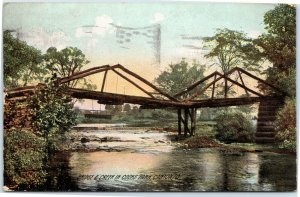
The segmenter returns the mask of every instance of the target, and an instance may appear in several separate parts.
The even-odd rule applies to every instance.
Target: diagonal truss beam
[[[268,86],[276,92],[278,92],[284,95],[286,95],[288,94],[284,91],[278,88],[262,79],[256,76],[241,68],[237,67],[234,69],[236,69],[252,78],[262,83],[267,86]]]
[[[232,83],[236,85],[237,85],[245,90],[246,90],[258,96],[263,97],[265,96],[249,88],[242,84],[239,84],[241,83],[235,81],[228,77],[226,76],[228,75],[223,75],[220,73],[218,73],[219,77],[220,75],[221,77],[226,79]]]
[[[239,70],[237,71],[240,79],[242,83],[242,85],[246,86],[245,85],[245,84],[242,77],[241,72]],[[248,97],[249,95],[249,94],[247,90],[245,88],[245,92]]]
[[[122,74],[115,69],[112,69],[113,73],[114,72],[118,75],[132,84],[139,89],[152,98],[155,98],[152,94],[147,91],[136,83],[134,82],[133,81]]]
[[[59,83],[61,84],[66,83],[70,81],[76,80],[90,75],[98,73],[105,71],[110,70],[116,66],[103,65],[105,66],[96,67],[82,71],[76,73],[70,76],[59,79],[58,80]]]
[[[127,69],[123,66],[119,64],[112,66],[106,65],[92,68],[82,71],[76,73],[70,76],[62,78],[57,81],[61,84],[65,83],[82,78],[90,75],[102,72],[107,72],[110,70],[112,70],[126,80],[144,92],[152,98],[154,98],[154,96],[150,93],[134,82],[120,73],[121,72],[116,71],[117,68],[121,69],[121,70],[145,84],[149,86],[160,94],[173,101],[177,101],[177,99],[166,93],[165,93],[148,81],[142,77],[131,71]],[[102,86],[101,90],[103,93],[104,86]]]
[[[156,91],[160,93],[162,95],[166,97],[171,100],[176,101],[177,101],[177,99],[166,93],[162,91],[151,83],[142,77],[131,71],[127,69],[123,66],[119,64],[118,64],[120,69],[121,69],[128,74],[138,79],[152,88]]]
[[[258,96],[263,97],[264,95],[246,86],[243,80],[241,75],[244,74],[251,78],[260,82],[265,85],[270,87],[275,93],[279,93],[283,95],[287,94],[283,91],[262,79],[256,76],[241,68],[237,67],[235,67],[226,73],[222,74],[216,71],[200,80],[191,85],[181,92],[178,93],[173,96],[177,98],[192,90],[201,84],[204,84],[204,82],[214,77],[213,82],[210,83],[203,88],[203,89],[189,97],[189,98],[185,100],[188,101],[200,95],[208,88],[212,85],[215,86],[216,82],[223,78],[224,79],[244,89],[248,97],[250,92]],[[228,77],[230,75],[235,72],[239,72],[238,73],[242,83],[235,81]],[[216,77],[217,75],[221,77],[217,78]],[[213,88],[213,93],[214,91],[214,87]],[[212,97],[213,99],[213,94]]]
[[[204,93],[210,86],[215,84],[217,82],[222,79],[225,79],[236,85],[237,85],[242,88],[246,91],[248,91],[258,96],[262,97],[265,96],[249,88],[244,85],[229,78],[228,75],[234,72],[235,70],[232,69],[231,71],[226,74],[222,74],[218,72],[214,72],[214,76],[218,75],[219,77],[215,79],[204,87],[201,91],[197,92],[191,96],[187,99],[184,101],[190,101],[200,95]],[[212,75],[211,77],[213,77]]]
[[[203,89],[197,92],[192,95],[187,99],[185,100],[188,101],[189,101],[204,93],[210,86],[215,84],[217,82],[223,78],[223,77],[216,78],[218,72],[216,72],[215,71],[214,76],[215,79],[204,87]]]
[[[197,86],[203,83],[214,76],[216,76],[214,75],[218,72],[216,70],[215,72],[207,76],[191,85],[185,89],[185,90],[174,95],[175,98],[177,98],[190,91],[196,87]]]
[[[104,74],[102,83],[101,92],[105,91],[104,90],[106,79],[108,70],[106,70]]]

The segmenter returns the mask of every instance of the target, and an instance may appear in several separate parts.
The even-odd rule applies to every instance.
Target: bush
[[[33,96],[29,96],[26,101],[17,103],[12,101],[7,101],[4,110],[4,121],[5,125],[4,138],[4,172],[6,185],[14,185],[21,189],[33,189],[38,187],[45,183],[46,175],[46,171],[45,171],[48,160],[53,153],[61,147],[64,136],[63,133],[69,131],[76,122],[76,113],[73,109],[73,105],[69,97],[64,94],[64,87],[56,87],[54,83],[50,83],[46,87],[42,86],[38,88]]]
[[[152,111],[152,118],[160,120],[158,119],[177,119],[177,114],[173,112],[175,111],[161,109],[156,109]]]
[[[9,129],[13,127],[16,128],[20,129],[25,128],[30,128],[31,126],[33,115],[33,110],[29,107],[27,102],[18,102],[14,100],[6,100],[4,106],[4,129]]]
[[[278,142],[280,147],[283,148],[293,151],[296,151],[296,98],[287,100],[283,108],[278,112],[277,117],[275,124],[277,133],[276,135],[276,139]]]
[[[66,132],[70,131],[72,127],[76,124],[77,114],[73,108],[73,104],[70,102],[71,98],[65,94],[65,90],[63,86],[57,86],[51,81],[46,88],[41,86],[29,100],[29,106],[33,111],[33,115],[32,124],[33,130],[39,131],[41,136],[45,138],[47,143],[48,153],[51,154],[59,148],[59,139]]]
[[[44,162],[47,157],[46,151],[45,150],[46,144],[45,140],[41,137],[37,136],[30,131],[18,129],[11,129],[6,131],[4,137],[4,168],[5,184],[10,186],[17,185],[21,189],[26,189],[26,190],[35,188],[45,183],[47,174],[44,170]]]
[[[251,122],[250,118],[246,117],[242,112],[234,111],[225,111],[225,110],[221,112],[216,116],[216,123],[215,127],[216,131],[216,137],[217,139],[226,143],[237,142],[253,142],[254,140],[255,130]]]

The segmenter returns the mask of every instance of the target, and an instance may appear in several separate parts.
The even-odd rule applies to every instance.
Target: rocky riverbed
[[[74,130],[66,135],[68,143],[66,143],[65,149],[72,151],[88,151],[86,152],[103,150],[106,151],[121,151],[135,149],[138,147],[140,149],[153,149],[151,150],[159,149],[163,149],[168,150],[172,149],[176,147],[180,147],[181,143],[171,142],[176,138],[176,134],[161,130],[135,129],[136,130],[128,129],[124,128],[123,130],[113,130],[109,129],[95,130]]]
[[[82,152],[105,151],[110,152],[114,151],[118,152],[127,150],[131,151],[143,149],[144,150],[155,150],[170,151],[173,149],[187,149],[185,150],[208,148],[214,148],[224,152],[235,152],[239,153],[244,152],[273,152],[294,154],[287,151],[281,150],[276,148],[272,145],[241,144],[225,144],[205,136],[196,136],[186,139],[182,136],[179,137],[176,132],[160,128],[138,128],[125,127],[122,124],[122,127],[92,127],[82,128],[74,130],[66,134],[67,140],[64,147],[64,151],[78,151]]]

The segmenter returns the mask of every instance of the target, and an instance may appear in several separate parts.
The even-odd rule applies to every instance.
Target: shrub
[[[59,138],[66,132],[70,131],[72,127],[76,124],[77,114],[73,108],[73,104],[70,102],[71,98],[65,94],[65,90],[63,86],[56,86],[52,81],[45,87],[40,87],[35,93],[29,100],[29,106],[33,111],[33,117],[32,125],[33,129],[40,132],[40,135],[44,137],[46,141],[49,154],[57,150],[59,146]]]
[[[152,111],[152,118],[157,119],[175,119],[177,118],[177,114],[175,113],[173,112],[175,111],[160,109],[156,109]]]
[[[296,99],[294,98],[295,99],[290,99],[286,101],[284,107],[278,112],[277,117],[275,124],[277,133],[276,135],[276,139],[278,142],[280,147],[283,148],[293,151],[296,151]]]
[[[237,142],[253,142],[254,140],[255,130],[251,122],[250,118],[246,117],[242,112],[236,111],[228,111],[224,110],[219,113],[216,117],[216,123],[215,127],[216,131],[216,137],[217,139],[226,143]]]
[[[7,101],[4,110],[4,121],[5,125],[4,138],[4,169],[5,181],[7,185],[15,185],[19,187],[19,189],[34,189],[45,183],[46,179],[46,167],[49,157],[62,145],[63,133],[69,131],[76,122],[76,113],[73,109],[73,105],[70,98],[64,94],[64,88],[56,86],[51,81],[46,87],[42,86],[38,88],[33,96],[28,97],[26,101],[17,103],[12,101]]]
[[[6,131],[4,135],[4,168],[5,184],[10,186],[15,185],[22,189],[32,189],[36,187],[45,183],[47,174],[44,170],[44,162],[47,157],[45,149],[46,141],[41,137],[39,137],[30,131],[18,129],[11,129]]]
[[[13,127],[16,128],[20,129],[25,128],[30,128],[33,116],[33,110],[27,106],[29,104],[25,102],[18,102],[14,100],[6,100],[4,106],[4,129],[9,129]]]

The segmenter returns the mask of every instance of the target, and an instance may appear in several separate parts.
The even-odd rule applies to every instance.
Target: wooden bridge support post
[[[181,113],[181,109],[179,109],[177,110],[178,118],[178,135],[181,135],[181,126],[182,118]]]
[[[191,133],[190,131],[191,136],[195,135],[196,123],[196,108],[192,108],[191,111]]]
[[[188,131],[188,117],[189,109],[184,109],[184,135],[186,138]]]

